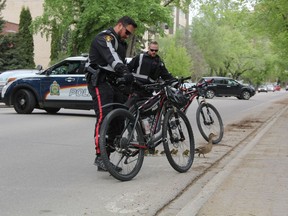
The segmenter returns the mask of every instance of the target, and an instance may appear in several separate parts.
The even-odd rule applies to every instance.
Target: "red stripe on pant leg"
[[[100,154],[99,139],[99,133],[101,124],[103,119],[102,120],[103,116],[101,100],[101,96],[98,88],[96,87],[95,86],[95,90],[98,102],[98,109],[99,113],[96,126],[95,129],[95,144],[96,154]]]

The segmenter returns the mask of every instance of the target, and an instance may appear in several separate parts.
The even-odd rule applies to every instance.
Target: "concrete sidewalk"
[[[248,215],[257,216],[284,216],[288,215],[288,123],[288,108],[286,107],[270,122],[255,137],[230,163],[207,183],[199,194],[184,207],[176,216],[244,216]]]

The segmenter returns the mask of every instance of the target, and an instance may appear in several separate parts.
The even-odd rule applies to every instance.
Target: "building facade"
[[[4,26],[2,30],[3,31],[2,34],[6,35],[4,34],[14,33],[18,33],[19,29],[19,25],[18,24],[6,21],[4,24]]]
[[[19,23],[20,19],[20,14],[23,6],[24,7],[28,7],[30,11],[33,20],[36,16],[41,16],[43,12],[43,4],[44,0],[7,0],[6,2],[6,6],[4,10],[2,10],[2,16],[8,23],[17,24]],[[39,34],[33,36],[34,42],[34,60],[36,65],[42,65],[45,69],[49,65],[50,57],[50,43],[49,39],[48,42],[45,37],[43,37]]]

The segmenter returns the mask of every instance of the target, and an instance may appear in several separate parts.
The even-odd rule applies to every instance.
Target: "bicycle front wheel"
[[[212,104],[208,103],[203,103],[199,105],[199,106],[196,113],[196,119],[198,128],[203,138],[208,142],[210,138],[208,138],[210,133],[214,133],[216,135],[212,142],[213,144],[217,144],[218,143],[222,140],[224,132],[224,129],[222,119],[218,111]]]
[[[194,160],[194,155],[195,147],[193,131],[189,121],[186,115],[182,111],[178,110],[175,113],[173,109],[170,109],[165,115],[163,122],[163,131],[162,133],[164,142],[163,143],[165,153],[168,160],[171,166],[177,171],[181,173],[188,171],[192,165]]]
[[[143,163],[144,157],[144,143],[140,125],[136,122],[134,116],[127,110],[119,108],[111,111],[105,118],[101,126],[100,135],[100,146],[101,156],[106,167],[110,174],[117,179],[121,181],[129,181],[137,175],[141,168]],[[137,125],[134,127],[135,123]]]

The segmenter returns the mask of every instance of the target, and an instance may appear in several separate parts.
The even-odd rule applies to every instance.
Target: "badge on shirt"
[[[109,42],[113,40],[113,37],[109,35],[107,35],[104,37],[107,42]]]

